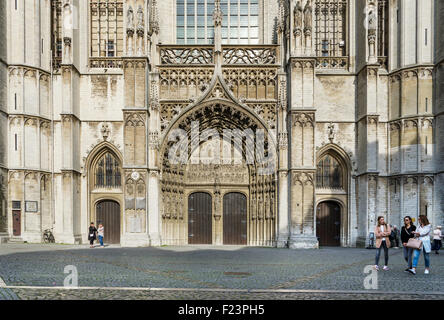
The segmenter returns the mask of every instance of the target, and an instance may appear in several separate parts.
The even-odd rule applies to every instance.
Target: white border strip
[[[0,288],[5,288],[8,286],[6,284],[0,276]]]
[[[385,294],[408,295],[444,295],[444,292],[403,292],[389,291],[367,290],[361,291],[355,290],[351,291],[337,290],[311,290],[303,289],[299,290],[287,289],[236,289],[214,288],[160,288],[138,287],[71,287],[49,286],[2,286],[0,277],[0,287],[12,289],[21,289],[68,290],[106,290],[129,291],[169,291],[190,292],[194,291],[203,292],[227,292],[250,293],[310,293],[317,294],[315,293],[334,294]]]

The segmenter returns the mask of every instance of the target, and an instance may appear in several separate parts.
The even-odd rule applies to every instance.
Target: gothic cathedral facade
[[[444,23],[444,1],[436,0],[0,0],[0,241],[42,242],[43,231],[50,229],[58,243],[87,243],[89,222],[105,224],[105,242],[131,246],[189,245],[195,244],[269,246],[295,248],[316,248],[320,246],[366,246],[378,216],[384,216],[391,225],[400,225],[405,214],[415,218],[424,213],[434,225],[444,223]]]

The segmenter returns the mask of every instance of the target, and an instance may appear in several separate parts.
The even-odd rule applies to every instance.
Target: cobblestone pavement
[[[293,292],[289,293],[269,292],[258,293],[254,292],[250,293],[225,291],[219,292],[193,290],[184,292],[171,290],[163,291],[115,290],[68,290],[14,289],[15,294],[22,300],[105,300],[109,299],[130,300],[406,300],[444,300],[444,295],[404,294],[389,293],[391,294],[341,293]]]
[[[322,248],[318,250],[296,250],[229,246],[225,247],[207,246],[132,248],[111,247],[90,249],[86,246],[78,246],[18,244],[0,246],[0,275],[7,287],[0,289],[0,299],[212,299],[388,299],[444,299],[444,252],[439,255],[431,254],[431,274],[425,276],[422,256],[416,277],[403,271],[406,266],[400,249],[390,249],[390,271],[378,271],[378,289],[370,292],[364,289],[365,266],[374,264],[375,250],[348,248]],[[25,288],[15,288],[10,286],[62,287],[66,275],[63,270],[68,264],[77,267],[80,287],[185,288],[192,290],[119,290],[106,289],[76,290]],[[265,288],[269,292],[236,292],[231,289],[253,290]],[[304,290],[312,292],[280,292],[286,290]],[[193,288],[206,289],[211,291],[193,290]],[[329,292],[314,292],[322,289]]]

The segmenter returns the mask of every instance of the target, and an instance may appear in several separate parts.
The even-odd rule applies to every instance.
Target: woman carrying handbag
[[[416,231],[416,227],[413,224],[412,220],[410,216],[406,216],[404,219],[404,225],[401,230],[401,239],[403,247],[404,258],[405,260],[408,264],[407,269],[404,270],[407,272],[412,268],[412,258],[414,248],[408,247],[408,243],[411,238],[414,238],[414,232]]]
[[[415,238],[409,240],[408,246],[412,246],[410,244],[411,241],[413,244],[413,246],[418,246],[414,243],[418,240],[422,242],[421,248],[415,248],[413,255],[413,259],[412,268],[408,271],[414,275],[416,275],[416,269],[421,251],[422,251],[424,255],[425,269],[425,274],[429,274],[430,270],[430,261],[431,243],[430,238],[431,226],[426,216],[424,215],[420,215],[418,221],[419,219],[419,225],[415,233]]]

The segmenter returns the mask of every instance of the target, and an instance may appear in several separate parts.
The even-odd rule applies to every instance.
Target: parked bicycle
[[[43,237],[44,243],[55,243],[55,239],[51,230],[50,229],[46,229],[43,234]]]

